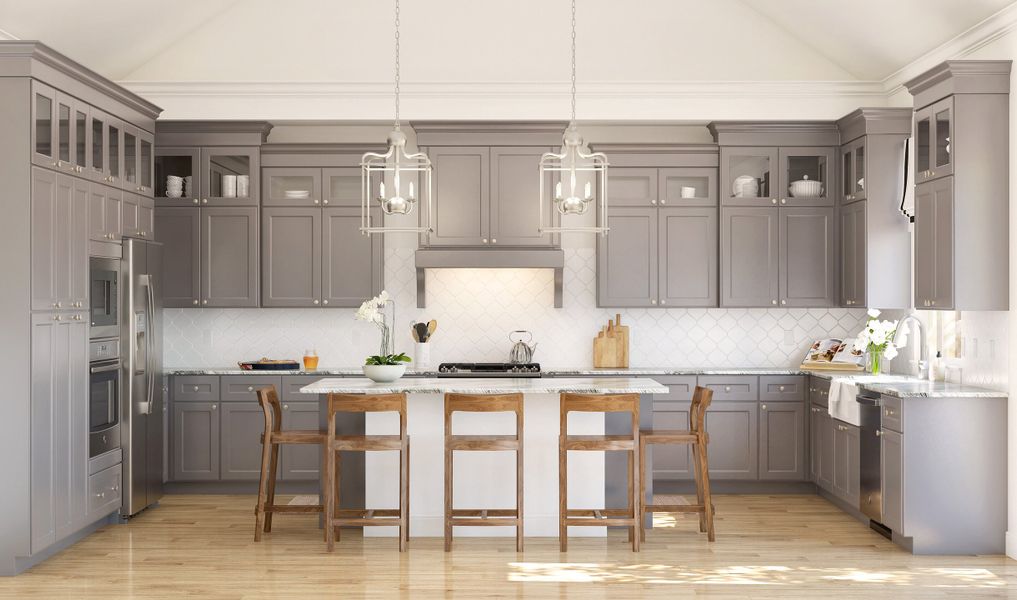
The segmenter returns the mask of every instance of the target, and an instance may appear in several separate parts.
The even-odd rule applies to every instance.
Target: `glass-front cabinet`
[[[88,155],[88,173],[91,180],[102,183],[108,183],[109,169],[106,138],[109,121],[108,116],[97,109],[92,108],[90,112],[89,124]]]
[[[257,205],[259,195],[260,151],[258,147],[244,147],[207,147],[201,149],[201,200],[203,205],[230,206]]]
[[[717,172],[716,168],[680,167],[662,168],[658,170],[658,193],[660,197],[660,206],[715,206],[717,195]]]
[[[55,147],[56,129],[56,94],[55,90],[36,81],[32,81],[32,88],[32,161],[35,165],[51,168],[56,167],[57,156]]]
[[[85,174],[88,168],[89,140],[89,118],[90,106],[75,100],[72,104],[71,136],[73,144],[71,154],[71,170],[76,173]]]
[[[953,174],[952,154],[953,120],[953,98],[947,98],[915,112],[915,162],[916,184]]]
[[[153,180],[154,170],[154,135],[141,129],[138,133],[138,142],[139,146],[138,153],[138,192],[144,195],[149,196],[153,195],[154,184]]]
[[[153,182],[155,199],[157,206],[192,206],[200,204],[200,149],[192,147],[157,147],[154,153],[154,178]]]
[[[327,168],[323,170],[324,202],[331,206],[360,206],[362,194],[361,190],[362,182],[360,168],[338,167],[336,168]],[[377,183],[372,180],[371,189],[378,190]],[[424,192],[418,191],[418,197]]]
[[[833,204],[833,195],[836,189],[830,190],[831,183],[835,181],[835,149],[827,147],[722,147],[721,152],[721,198],[723,203],[730,206],[825,206]]]
[[[842,201],[846,203],[866,199],[865,184],[865,176],[866,166],[864,137],[841,147]]]
[[[138,136],[138,130],[130,126],[125,126],[123,136],[123,183],[124,189],[134,192],[139,191],[138,168],[139,145]]]
[[[120,186],[123,179],[123,165],[124,161],[123,148],[124,126],[119,120],[110,119],[107,129],[106,143],[107,145],[108,177],[107,182],[113,185]]]
[[[322,196],[322,169],[316,168],[269,167],[262,170],[263,183],[265,188],[263,204],[277,206],[319,206],[323,204],[328,204],[328,200]]]

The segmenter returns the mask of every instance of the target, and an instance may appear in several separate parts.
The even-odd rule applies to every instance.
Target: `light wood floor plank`
[[[656,515],[659,528],[649,532],[641,553],[633,554],[622,531],[605,539],[571,537],[568,553],[559,553],[556,538],[528,538],[525,552],[517,555],[513,538],[457,538],[454,552],[445,554],[441,538],[412,538],[408,553],[399,554],[395,538],[365,538],[345,531],[333,554],[327,554],[313,515],[277,515],[272,531],[259,543],[253,542],[255,496],[172,495],[125,526],[109,526],[19,577],[0,579],[1,598],[211,598],[220,599],[317,598],[557,598],[587,600],[634,598],[1017,598],[1017,563],[1001,556],[915,557],[903,551],[816,496],[771,496],[715,495],[717,541],[710,545],[699,532],[696,515]]]

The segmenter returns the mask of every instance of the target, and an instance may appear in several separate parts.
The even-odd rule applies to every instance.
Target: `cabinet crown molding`
[[[592,151],[604,152],[612,166],[631,167],[719,167],[719,146],[712,144],[644,143],[640,144],[626,143],[591,143],[590,147]]]
[[[262,154],[349,154],[360,155],[366,152],[383,152],[387,150],[387,146],[383,144],[353,143],[270,143],[262,145]]]
[[[409,123],[416,134],[418,146],[469,145],[480,146],[491,145],[556,146],[561,144],[561,140],[568,123],[561,121],[514,121],[496,122],[474,121],[425,121]]]
[[[226,145],[252,145],[259,146],[265,143],[273,126],[271,122],[256,120],[239,120],[235,121],[221,120],[189,120],[183,121],[161,120],[156,122],[155,133],[160,136],[159,145],[163,146],[182,145],[203,145],[207,146]]]
[[[162,111],[160,107],[71,59],[39,41],[23,40],[0,40],[0,77],[32,77],[60,88],[58,82],[51,81],[47,74],[55,71],[61,75],[68,77],[98,91],[109,98],[126,106],[149,119],[155,120]]]
[[[904,83],[905,88],[914,96],[914,108],[922,108],[938,100],[953,94],[1009,94],[1012,60],[947,60]]]
[[[862,107],[835,121],[841,136],[841,143],[847,143],[865,135],[883,134],[896,135],[910,135],[912,130],[912,120],[913,110],[909,107]]]
[[[708,128],[717,143],[722,146],[771,146],[775,145],[798,146],[834,146],[840,143],[839,131],[835,122],[831,121],[774,121],[770,122],[748,121],[715,121],[708,124]]]

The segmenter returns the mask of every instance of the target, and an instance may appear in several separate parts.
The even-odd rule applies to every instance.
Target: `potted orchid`
[[[367,357],[363,370],[365,376],[376,382],[391,382],[397,380],[405,373],[406,364],[412,360],[404,353],[395,354],[393,348],[390,321],[386,311],[391,306],[392,319],[394,323],[394,304],[386,290],[382,291],[379,295],[364,302],[356,312],[355,319],[369,322],[374,324],[381,330],[381,342],[379,354]]]
[[[867,352],[869,371],[876,375],[880,374],[883,358],[891,360],[897,356],[899,348],[904,346],[904,342],[897,346],[894,340],[899,321],[879,320],[880,311],[876,309],[869,309],[868,314],[869,318],[865,326],[855,339],[854,350]]]

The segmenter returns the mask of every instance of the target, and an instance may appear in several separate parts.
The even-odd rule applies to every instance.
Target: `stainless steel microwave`
[[[119,337],[120,333],[119,314],[119,283],[121,263],[120,259],[93,257],[90,260],[89,300],[90,308],[90,326],[89,335],[90,339],[112,338]]]

